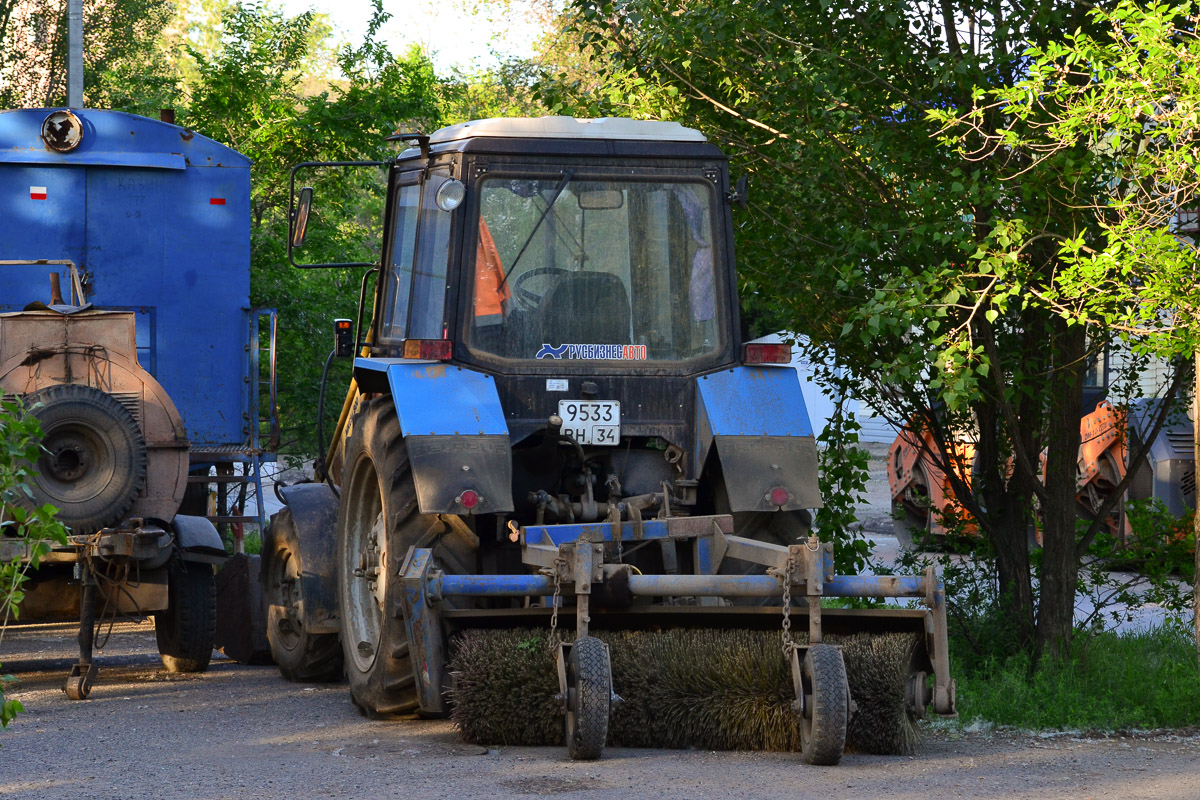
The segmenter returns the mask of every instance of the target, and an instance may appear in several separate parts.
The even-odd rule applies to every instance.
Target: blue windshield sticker
[[[583,360],[647,360],[647,347],[643,345],[576,344],[566,344],[556,347],[545,342],[536,355],[537,359],[551,358],[556,359]]]

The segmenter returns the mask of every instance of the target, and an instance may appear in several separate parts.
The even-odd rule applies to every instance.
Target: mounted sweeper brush
[[[787,345],[741,344],[730,208],[745,192],[729,185],[726,159],[701,134],[673,123],[553,118],[479,121],[395,138],[413,145],[385,164],[358,165],[386,171],[388,188],[382,263],[327,265],[365,268],[376,275],[370,322],[338,321],[335,354],[355,355],[353,383],[322,469],[325,482],[291,486],[266,538],[263,564],[272,651],[285,677],[303,681],[348,676],[353,701],[369,716],[450,713],[468,738],[535,742],[564,737],[572,758],[598,758],[610,735],[620,743],[800,748],[810,763],[836,763],[853,728],[878,718],[954,712],[954,685],[949,677],[944,596],[936,575],[871,577],[835,575],[832,546],[811,535],[811,510],[819,506],[816,445]],[[292,259],[324,222],[305,187],[293,204]],[[911,608],[821,609],[824,597],[912,598]],[[318,181],[335,164],[308,164]]]

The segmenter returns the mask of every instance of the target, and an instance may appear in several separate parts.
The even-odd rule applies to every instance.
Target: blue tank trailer
[[[0,337],[6,361],[0,363],[0,391],[38,403],[49,454],[40,463],[36,499],[61,507],[72,534],[72,550],[38,572],[21,617],[59,619],[81,612],[81,663],[67,693],[85,697],[95,668],[90,663],[90,592],[102,601],[118,594],[111,576],[133,564],[171,571],[181,564],[201,563],[209,578],[188,597],[176,597],[175,583],[166,579],[156,597],[202,606],[203,627],[192,666],[208,665],[215,612],[212,566],[226,551],[215,525],[228,526],[240,551],[242,524],[264,522],[260,465],[273,460],[279,434],[275,410],[275,311],[250,307],[250,160],[232,149],[172,123],[115,111],[91,109],[21,109],[0,112]],[[106,612],[154,612],[161,630],[166,609],[149,596],[132,603],[101,602]],[[252,489],[258,512],[247,516],[243,504]],[[47,394],[67,386],[70,397]]]

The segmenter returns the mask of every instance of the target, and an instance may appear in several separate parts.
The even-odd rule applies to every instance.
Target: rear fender
[[[817,447],[796,372],[791,367],[737,367],[697,378],[697,430],[698,462],[703,464],[714,447],[726,479],[727,494],[732,512],[812,509],[823,506],[818,481]],[[770,500],[772,489],[785,489],[788,499],[781,506]]]
[[[211,521],[204,517],[177,514],[174,518],[172,524],[174,528],[178,545],[184,560],[197,560],[211,564],[214,557],[224,559],[226,555],[225,547],[220,535]]]
[[[336,530],[339,500],[331,488],[323,483],[303,483],[280,489],[280,493],[291,516],[291,525],[288,531],[277,530],[275,523],[271,526],[273,535],[287,535],[293,539],[287,543],[294,552],[299,552],[303,569],[301,578],[302,586],[304,625],[306,631],[318,633],[338,632],[338,580],[336,559],[337,539]],[[270,543],[264,542],[265,553]]]
[[[400,359],[358,358],[355,365],[356,382],[367,391],[390,391],[407,445],[421,513],[480,514],[513,511],[511,445],[505,417],[492,376],[453,365]],[[479,499],[475,508],[467,509],[460,502],[464,492],[473,490]]]

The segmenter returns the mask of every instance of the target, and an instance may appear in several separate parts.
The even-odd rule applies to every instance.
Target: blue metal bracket
[[[413,548],[409,552],[400,570],[401,594],[400,604],[409,644],[409,653],[418,688],[418,700],[421,710],[426,713],[443,713],[445,709],[440,679],[445,673],[445,650],[440,615],[436,606],[429,604],[434,575],[432,550]]]

